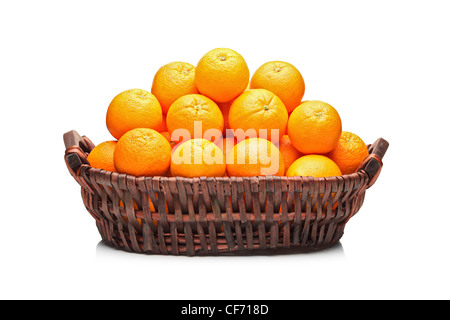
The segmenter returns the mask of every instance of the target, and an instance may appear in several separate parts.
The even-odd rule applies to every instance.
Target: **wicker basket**
[[[96,225],[103,240],[114,247],[131,252],[155,254],[194,255],[241,254],[296,252],[323,249],[334,244],[342,237],[346,223],[362,207],[366,189],[374,184],[382,167],[382,159],[389,145],[382,137],[369,146],[369,155],[356,173],[328,178],[263,176],[259,177],[220,177],[214,178],[140,177],[110,172],[90,167],[86,156],[95,145],[86,137],[81,137],[75,130],[64,134],[66,164],[71,175],[81,186],[81,193],[86,208],[96,221]]]

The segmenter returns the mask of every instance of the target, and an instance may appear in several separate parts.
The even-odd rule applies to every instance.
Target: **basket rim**
[[[253,184],[259,181],[267,182],[269,185],[273,182],[282,182],[289,186],[291,183],[312,184],[329,184],[336,185],[352,181],[367,181],[366,188],[370,188],[377,179],[383,165],[382,159],[389,145],[387,141],[382,138],[378,138],[373,144],[367,144],[369,153],[360,166],[355,172],[338,176],[324,177],[302,176],[296,176],[290,177],[286,176],[264,175],[239,177],[235,176],[205,177],[207,176],[192,177],[170,176],[163,175],[153,176],[136,176],[131,174],[108,171],[101,169],[92,167],[86,158],[95,146],[90,139],[85,136],[81,136],[74,130],[64,133],[64,141],[66,146],[65,161],[71,175],[78,181],[81,175],[86,177],[93,173],[100,176],[102,181],[107,180],[110,178],[116,181],[137,181],[139,182],[143,180],[157,182],[161,184],[178,182],[194,184],[205,181],[209,183],[213,181],[228,183],[232,183],[241,182]]]
[[[205,176],[193,177],[171,176],[136,176],[131,174],[108,171],[103,169],[93,167],[88,164],[82,164],[80,168],[85,168],[85,170],[105,176],[116,176],[122,178],[135,180],[136,179],[157,180],[163,182],[173,181],[174,182],[179,181],[191,183],[196,183],[203,180],[208,181],[212,181],[214,180],[226,182],[239,181],[247,181],[251,182],[265,180],[274,181],[278,180],[283,181],[297,181],[318,183],[335,182],[339,180],[345,180],[361,178],[361,175],[370,178],[368,174],[363,170],[358,171],[350,174],[344,174],[340,176],[321,177],[305,176],[276,176],[272,175],[260,176],[235,176],[209,177]]]
[[[136,176],[127,174],[108,171],[96,168],[83,164],[79,169],[78,174],[82,181],[78,180],[84,187],[92,192],[101,185],[111,187],[115,190],[134,190],[148,193],[152,192],[167,192],[167,189],[177,189],[182,186],[187,187],[190,193],[195,188],[198,192],[203,193],[218,192],[218,188],[224,188],[232,190],[236,188],[253,192],[259,192],[263,190],[266,192],[278,193],[289,192],[301,192],[306,189],[316,190],[322,193],[329,192],[347,192],[351,190],[357,191],[367,190],[370,180],[370,175],[362,170],[355,173],[340,176],[326,177],[296,176],[292,177],[280,176],[224,177],[196,177],[192,178],[180,177],[150,176]],[[180,190],[172,190],[177,193]]]

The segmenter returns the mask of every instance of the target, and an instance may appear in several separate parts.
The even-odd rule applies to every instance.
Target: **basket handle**
[[[89,139],[85,136],[80,136],[77,131],[73,130],[66,132],[63,136],[64,143],[66,148],[67,149],[73,146],[77,146],[79,147],[85,152],[89,153],[95,146],[90,139]]]
[[[96,146],[88,138],[84,136],[80,136],[77,131],[73,130],[66,132],[63,136],[64,143],[66,148],[65,155],[65,161],[68,168],[70,172],[73,176],[77,176],[78,170],[82,164],[89,164],[87,158],[87,154]]]
[[[368,155],[360,166],[357,171],[364,171],[369,175],[370,179],[368,183],[367,188],[371,187],[377,179],[381,171],[383,165],[382,160],[389,146],[389,142],[382,138],[378,138],[373,144],[369,146],[369,157]]]

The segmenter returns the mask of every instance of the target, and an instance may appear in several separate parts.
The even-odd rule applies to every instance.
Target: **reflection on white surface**
[[[225,258],[242,257],[240,258],[249,257],[270,257],[281,256],[287,258],[298,258],[319,259],[326,258],[332,260],[341,259],[345,259],[345,253],[342,244],[339,240],[334,246],[320,250],[309,252],[296,252],[288,251],[284,252],[280,250],[277,254],[233,255],[205,256],[197,257],[200,258]],[[146,254],[142,254],[120,250],[109,245],[109,244],[102,240],[96,245],[96,258],[100,261],[111,258],[141,258],[145,259],[145,257],[178,257],[173,255]],[[196,258],[194,257],[186,257],[189,258]]]
[[[192,257],[184,256],[133,253],[120,250],[110,246],[101,240],[97,245],[95,259],[99,270],[108,270],[110,277],[120,277],[125,282],[137,284],[149,289],[145,292],[135,291],[137,298],[148,297],[155,297],[169,299],[233,299],[237,300],[246,299],[295,299],[303,296],[311,298],[319,280],[325,277],[338,282],[337,288],[345,284],[345,273],[350,269],[341,242],[330,248],[308,253],[301,253],[260,255],[218,256],[196,256]],[[335,297],[336,292],[332,290],[331,296]],[[325,293],[321,292],[319,296],[323,298]],[[133,293],[125,290],[128,295]],[[338,280],[335,279],[338,274]]]

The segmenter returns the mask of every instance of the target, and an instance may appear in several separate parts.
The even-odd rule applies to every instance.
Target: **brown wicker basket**
[[[240,254],[298,252],[322,249],[333,245],[342,237],[346,223],[362,207],[366,189],[374,184],[382,167],[382,159],[389,145],[382,137],[369,146],[369,155],[356,173],[330,178],[295,177],[278,177],[272,176],[250,177],[185,178],[177,177],[139,177],[91,168],[86,157],[94,145],[86,136],[81,137],[75,130],[64,134],[66,164],[71,175],[81,186],[81,194],[87,210],[93,217],[103,240],[114,247],[131,252],[155,254],[196,255]]]

